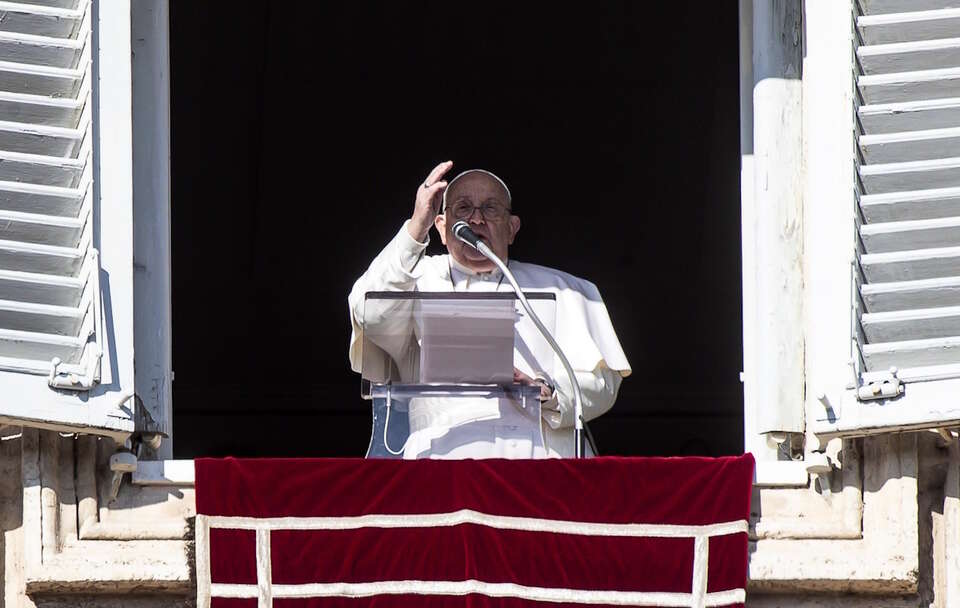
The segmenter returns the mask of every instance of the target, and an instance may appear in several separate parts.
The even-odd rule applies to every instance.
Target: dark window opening
[[[623,383],[615,409],[591,424],[603,454],[732,454],[743,450],[741,363],[738,69],[738,11],[727,3],[639,3],[627,0],[569,8],[537,3],[261,3],[256,11],[231,11],[222,4],[176,0],[171,3],[174,456],[362,456],[369,436],[370,414],[347,360],[349,328],[346,297],[353,282],[410,215],[416,187],[435,163],[452,158],[457,168],[488,167],[508,181],[523,225],[510,257],[559,268],[597,283],[635,373]],[[431,252],[442,250],[435,235]]]

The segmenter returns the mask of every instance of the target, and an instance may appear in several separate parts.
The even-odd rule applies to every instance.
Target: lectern
[[[372,403],[372,430],[367,456],[389,458],[435,456],[455,458],[485,450],[498,457],[534,458],[545,453],[540,425],[540,387],[528,380],[542,378],[554,383],[556,364],[554,352],[513,292],[370,292],[365,295],[363,318],[361,396]],[[551,333],[555,331],[556,295],[549,292],[523,292],[536,315]]]

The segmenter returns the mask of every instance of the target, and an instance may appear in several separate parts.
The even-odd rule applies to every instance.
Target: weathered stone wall
[[[795,607],[810,608],[854,607],[899,608],[903,607],[946,608],[960,605],[958,546],[960,463],[957,439],[946,440],[933,431],[878,436],[847,442],[839,459],[841,466],[830,475],[829,482],[815,476],[808,488],[773,488],[756,490],[754,494],[748,607],[755,608]]]
[[[196,599],[191,596],[178,596],[167,594],[137,596],[81,595],[41,596],[32,598],[33,604],[37,608],[186,608],[196,606]]]
[[[18,608],[23,605],[29,605],[22,602],[23,592],[22,569],[22,511],[23,497],[21,471],[21,439],[17,437],[20,429],[10,428],[2,428],[0,434],[4,440],[0,443],[0,529],[3,533],[0,537],[0,559],[4,580],[4,586],[0,608]]]
[[[194,603],[192,523],[196,511],[192,486],[132,485],[127,475],[115,499],[111,496],[112,478],[108,462],[115,448],[112,441],[89,436],[63,436],[55,432],[25,429],[18,439],[14,434],[0,444],[0,515],[3,526],[4,595],[0,608],[28,608],[48,606],[185,606]]]

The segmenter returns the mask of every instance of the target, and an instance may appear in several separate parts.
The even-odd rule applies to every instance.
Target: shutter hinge
[[[905,389],[904,385],[897,376],[897,368],[891,367],[886,376],[862,385],[857,388],[857,399],[860,401],[865,401],[897,398],[903,394]]]
[[[101,353],[99,345],[95,342],[90,342],[84,355],[85,363],[83,374],[71,373],[62,373],[58,369],[62,362],[57,356],[52,359],[50,372],[48,376],[48,384],[51,388],[58,389],[84,391],[89,390],[100,381],[101,373]]]
[[[101,345],[105,340],[100,278],[100,265],[99,250],[90,247],[84,264],[85,272],[91,284],[90,290],[91,296],[90,308],[93,315],[94,325],[87,336],[87,342],[82,355],[83,363],[83,373],[66,373],[58,369],[62,363],[60,357],[54,357],[51,361],[51,367],[48,377],[48,385],[54,389],[65,390],[88,391],[101,381],[101,363],[103,352]]]

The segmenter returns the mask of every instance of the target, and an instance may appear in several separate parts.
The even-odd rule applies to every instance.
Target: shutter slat
[[[864,132],[874,134],[891,133],[904,131],[955,127],[960,124],[960,98],[951,98],[928,100],[919,100],[895,103],[863,105],[858,110],[858,116]]]
[[[874,343],[891,342],[960,336],[960,307],[943,307],[862,314],[861,319],[864,332],[869,342]]]
[[[960,31],[960,8],[941,8],[930,10],[912,10],[905,12],[867,15],[859,16],[856,21],[857,26],[865,45],[883,44],[952,38]],[[912,9],[914,5],[908,5]]]
[[[75,158],[79,151],[87,128],[76,129],[0,121],[0,150],[25,154],[59,157]]]
[[[950,247],[960,242],[960,217],[944,218],[868,224],[861,226],[860,233],[865,250],[869,253],[878,253],[919,249]]]
[[[57,186],[67,188],[74,188],[80,181],[86,164],[84,160],[13,153],[0,151],[0,182],[18,180],[22,183]]]
[[[960,80],[960,68],[948,68],[880,74],[859,77],[858,83],[865,104],[898,103],[926,99],[944,99],[956,97]]]
[[[868,165],[861,165],[858,170],[864,193],[870,194],[960,187],[960,157]]]
[[[949,68],[960,64],[960,38],[948,38],[950,39],[925,40],[897,43],[862,46],[857,50],[857,57],[862,67],[864,74],[871,75],[889,73],[918,71],[939,68]]]
[[[60,247],[0,240],[0,268],[9,270],[66,276],[76,276],[81,268],[85,251],[81,248]]]
[[[32,4],[49,7],[69,9],[76,9],[80,3],[80,0],[18,0],[22,4]]]
[[[82,320],[86,313],[85,309],[80,307],[66,307],[17,302],[0,300],[0,326],[14,330],[39,333],[50,333],[63,336],[76,336],[79,332]]]
[[[0,208],[14,211],[35,212],[48,215],[77,215],[88,188],[84,187],[63,187],[38,184],[8,182],[0,182]]]
[[[0,91],[0,115],[6,120],[13,122],[24,122],[39,125],[55,126],[69,128],[76,127],[78,123],[84,103],[83,99],[61,98],[33,95],[4,91]]]
[[[960,247],[952,247],[872,254],[864,254],[860,256],[860,265],[868,282],[893,282],[940,278],[955,276],[960,268]]]
[[[57,97],[75,97],[79,91],[85,74],[83,69],[73,69],[49,68],[28,64],[0,61],[0,90],[33,95]]]
[[[946,157],[960,157],[960,127],[918,130],[911,131],[861,136],[859,144],[864,160],[869,163],[889,163],[939,159]]]
[[[83,46],[82,41],[72,39],[54,38],[11,32],[0,32],[0,56],[6,61],[31,64],[46,65],[62,68],[75,68],[79,60]]]
[[[60,38],[72,38],[83,16],[83,12],[75,8],[62,8],[37,4],[27,4],[8,2],[0,2],[0,31],[21,32],[41,36]]]
[[[49,369],[49,361],[56,357],[67,363],[78,364],[86,341],[86,337],[62,336],[46,333],[30,332],[8,329],[0,329],[0,357],[32,360],[44,362]]]
[[[0,240],[6,240],[37,244],[43,244],[64,247],[76,247],[79,241],[84,222],[81,218],[63,217],[24,213],[0,210]]]
[[[882,370],[892,367],[903,368],[953,364],[960,363],[960,337],[930,339],[874,344],[868,344],[863,347],[863,355],[865,363],[870,370]]]
[[[958,7],[957,0],[858,0],[861,14],[866,15],[876,15],[894,13],[903,13],[911,11],[926,11]]]
[[[16,300],[22,302],[60,306],[77,306],[85,283],[79,278],[0,270],[0,300]]]
[[[871,223],[960,216],[960,188],[947,188],[943,189],[920,190],[860,196],[860,208],[866,222]]]
[[[874,283],[861,286],[860,290],[862,299],[868,312],[873,313],[915,309],[933,308],[941,306],[960,306],[960,275],[926,280]]]

